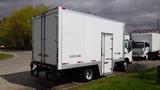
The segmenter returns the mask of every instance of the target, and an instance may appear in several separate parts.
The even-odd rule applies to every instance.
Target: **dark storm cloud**
[[[127,30],[139,29],[143,29],[156,28],[156,19],[160,19],[160,0],[34,0],[35,3],[45,3],[51,7],[61,5],[67,8],[79,11],[85,12],[89,12],[93,14],[107,18],[109,18],[125,22],[126,24]]]
[[[18,8],[27,4],[31,4],[36,5],[42,3],[46,4],[47,5],[52,8],[60,5],[66,8],[78,11],[87,13],[88,12],[95,14],[102,17],[108,18],[125,22],[128,30],[144,28],[146,29],[151,28],[156,28],[156,19],[160,18],[160,0],[0,0],[0,12],[2,7],[3,14],[6,15],[12,10],[14,10],[11,8]],[[0,14],[2,13],[1,11]]]

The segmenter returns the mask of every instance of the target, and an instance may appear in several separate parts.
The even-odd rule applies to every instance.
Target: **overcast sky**
[[[47,5],[51,8],[58,6],[62,6],[68,9],[74,10],[82,12],[89,12],[98,16],[99,16],[116,20],[121,21],[126,23],[126,26],[127,30],[142,29],[150,29],[155,28],[157,27],[156,23],[156,19],[160,19],[160,0],[0,0],[0,17],[3,17],[10,14],[13,10],[20,8],[26,5],[31,4],[35,5],[43,3]]]

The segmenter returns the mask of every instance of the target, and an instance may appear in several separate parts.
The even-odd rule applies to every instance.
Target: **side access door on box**
[[[58,32],[58,23],[57,25],[58,21],[57,13],[56,11],[58,10],[53,10],[49,11],[33,18],[33,38],[32,36],[33,42],[33,61],[41,62],[42,63],[46,63],[52,65],[57,65],[57,54],[58,56],[57,52],[58,46],[57,47],[58,42],[57,38]]]
[[[102,66],[102,74],[112,73],[110,72],[112,72],[112,68],[113,64],[112,66],[113,62],[112,64],[113,60],[113,34],[103,33],[101,35],[101,47],[102,45],[101,50],[102,48],[101,52],[102,50],[101,54]]]

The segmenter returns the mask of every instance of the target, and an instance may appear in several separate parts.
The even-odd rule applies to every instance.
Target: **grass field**
[[[160,90],[160,85],[156,84],[156,74],[157,76],[156,71],[157,73],[156,68],[151,68],[153,69],[150,69],[142,71],[132,73],[128,73],[114,76],[112,77],[108,77],[107,79],[107,77],[97,80],[92,81],[78,86],[76,87],[74,87],[68,90]]]
[[[9,54],[4,53],[0,53],[0,61],[3,60],[8,59],[14,56]]]

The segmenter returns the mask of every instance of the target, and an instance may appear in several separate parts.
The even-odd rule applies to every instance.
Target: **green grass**
[[[150,69],[142,71],[132,73],[128,73],[114,76],[110,77],[107,78],[107,77],[97,80],[92,81],[85,84],[80,85],[76,87],[74,87],[68,90],[160,90],[160,85],[156,84],[156,74],[157,76],[156,71],[157,73],[156,68],[151,68],[153,69]]]
[[[12,57],[14,56],[9,54],[4,53],[0,53],[0,61],[8,59]]]

